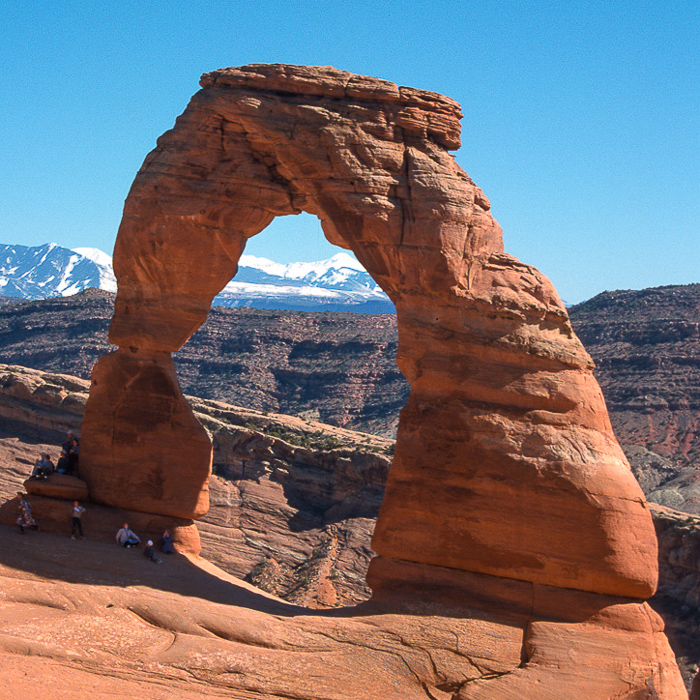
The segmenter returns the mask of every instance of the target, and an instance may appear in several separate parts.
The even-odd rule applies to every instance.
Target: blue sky
[[[700,282],[700,3],[695,1],[481,2],[441,0],[404,2],[280,2],[44,1],[3,3],[0,13],[0,135],[0,242],[33,245],[54,241],[67,247],[94,246],[111,253],[124,201],[133,177],[159,134],[171,127],[197,88],[200,74],[220,67],[260,62],[327,65],[449,95],[463,104],[463,147],[456,155],[458,162],[486,192],[504,232],[506,250],[548,274],[566,301],[578,302],[604,290]],[[337,251],[324,241],[318,222],[311,217],[289,217],[277,220],[249,244],[246,252],[285,262],[327,258]]]

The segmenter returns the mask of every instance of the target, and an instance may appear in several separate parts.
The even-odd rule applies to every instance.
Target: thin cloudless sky
[[[144,158],[197,90],[201,73],[222,67],[264,62],[327,65],[449,95],[463,105],[462,146],[455,158],[491,199],[493,214],[503,227],[506,250],[548,274],[565,300],[576,303],[604,290],[700,282],[700,3],[696,0],[469,1],[459,0],[280,2],[124,0],[33,0],[1,3],[0,28],[0,243],[35,245],[53,241],[67,247],[92,246],[111,253],[128,189]],[[324,259],[338,251],[324,241],[319,223],[311,216],[280,218],[248,245],[246,252],[283,262]]]

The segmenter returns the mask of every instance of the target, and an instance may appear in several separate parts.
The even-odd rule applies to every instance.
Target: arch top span
[[[453,286],[468,294],[471,282],[469,260],[475,255],[503,253],[500,228],[490,214],[488,199],[455,162],[447,149],[459,147],[460,113],[457,103],[443,96],[329,68],[257,65],[205,73],[200,89],[172,130],[163,135],[138,174],[129,195],[115,250],[115,271],[120,282],[116,313],[111,332],[112,342],[176,351],[205,318],[213,297],[233,276],[246,239],[263,229],[276,216],[306,212],[319,216],[325,235],[333,243],[352,250],[397,305],[404,298],[448,291]],[[206,254],[193,251],[194,246],[209,254],[207,279],[202,281],[197,264],[187,262]],[[182,310],[177,320],[169,317],[169,305]],[[142,328],[136,329],[136,316],[142,318]]]
[[[87,453],[92,491],[102,500],[135,509],[190,517],[201,513],[206,504],[181,495],[187,464],[172,465],[154,497],[138,485],[148,479],[133,473],[133,450],[123,465],[116,440],[133,438],[150,457],[139,462],[155,470],[159,446],[174,438],[156,410],[174,411],[174,376],[169,358],[205,319],[213,297],[233,276],[247,239],[264,229],[274,217],[306,211],[319,217],[328,240],[351,250],[396,304],[400,337],[397,362],[411,385],[411,396],[401,415],[395,456],[373,544],[381,559],[373,567],[373,586],[378,590],[397,561],[473,572],[551,586],[639,598],[651,594],[656,580],[656,539],[644,498],[613,435],[590,359],[573,332],[565,309],[551,283],[535,269],[504,253],[500,228],[490,213],[489,201],[448,151],[459,146],[459,105],[446,97],[332,69],[281,65],[255,65],[210,72],[173,129],[163,135],[137,175],[126,203],[113,258],[119,287],[110,339],[123,349],[101,361],[95,375],[100,386],[124,383],[124,396],[93,386],[83,434],[94,438]],[[160,366],[159,399],[144,403],[131,389],[153,382]],[[145,405],[153,407],[155,426],[148,440],[142,440]]]
[[[302,96],[307,99],[314,96],[370,105],[381,105],[385,112],[390,105],[397,105],[396,116],[398,126],[422,135],[428,135],[439,144],[450,150],[460,149],[460,120],[463,116],[458,102],[435,92],[400,86],[390,81],[355,74],[329,66],[323,67],[302,66],[282,64],[252,64],[247,66],[221,69],[204,74],[199,81],[202,88],[217,87],[227,87]]]

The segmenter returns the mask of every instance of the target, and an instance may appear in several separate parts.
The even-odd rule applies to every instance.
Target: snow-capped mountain
[[[31,247],[16,245],[0,245],[0,295],[28,299],[39,299],[60,296],[69,296],[89,287],[98,287],[112,292],[116,292],[116,281],[111,266],[111,257],[96,249],[84,248],[73,251],[62,247],[54,243],[49,243],[41,246]]]
[[[394,307],[386,295],[357,260],[347,253],[340,253],[327,260],[315,262],[302,262],[282,264],[263,258],[245,255],[240,258],[238,272],[235,277],[214,300],[214,305],[233,307],[247,306],[257,308],[315,311],[350,311],[366,313],[394,313]]]
[[[238,272],[235,277],[214,300],[214,306],[243,307],[313,311],[349,311],[365,313],[394,313],[394,307],[386,295],[355,258],[346,253],[340,253],[326,261],[280,264],[264,258],[244,255],[240,259]],[[70,250],[51,243],[36,247],[0,245],[0,296],[6,296],[33,299],[72,295],[88,287],[96,287],[113,292],[117,289],[110,256],[96,248],[78,248]]]

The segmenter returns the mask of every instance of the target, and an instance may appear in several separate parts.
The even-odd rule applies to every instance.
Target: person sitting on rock
[[[160,539],[159,544],[161,552],[165,554],[170,554],[175,553],[172,534],[166,529],[163,533]]]
[[[63,449],[59,458],[56,465],[56,469],[57,473],[62,474],[70,474],[72,471],[72,467],[70,461],[68,457],[68,453]]]
[[[36,530],[40,530],[32,514],[31,506],[25,494],[21,492],[16,492],[19,499],[19,515],[16,521],[17,525],[18,525],[20,534],[25,534],[25,528],[29,527]]]
[[[86,509],[80,505],[79,501],[75,500],[73,503],[73,508],[71,520],[71,538],[76,539],[76,533],[78,533],[80,539],[84,539],[82,523],[82,515]]]
[[[157,564],[163,564],[162,560],[158,558],[155,552],[152,540],[148,540],[146,546],[144,550],[143,555],[147,557],[147,559]]]
[[[119,545],[126,548],[134,547],[140,543],[140,538],[129,528],[129,524],[125,522],[120,530],[119,529],[116,535],[116,540]]]
[[[42,478],[42,469],[40,465],[43,463],[43,452],[35,462],[30,476],[30,478]]]
[[[37,478],[47,479],[50,474],[54,471],[54,465],[47,453],[40,453],[40,457],[37,461],[33,470],[31,476]]]

